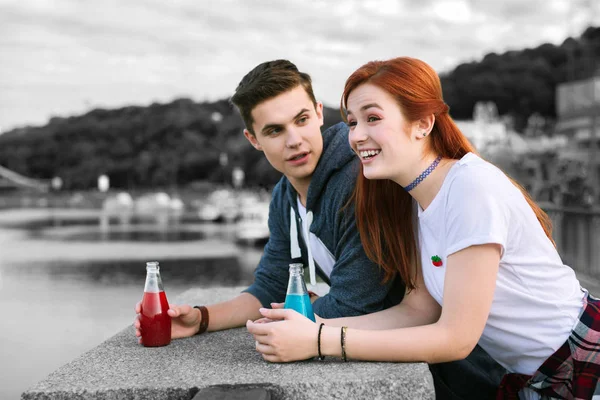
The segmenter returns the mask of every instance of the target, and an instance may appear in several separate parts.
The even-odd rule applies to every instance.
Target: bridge
[[[48,191],[50,186],[49,181],[38,180],[24,176],[0,165],[0,189],[7,188],[31,188],[36,189],[42,191]]]

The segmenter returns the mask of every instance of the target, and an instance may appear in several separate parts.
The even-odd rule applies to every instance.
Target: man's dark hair
[[[263,102],[301,85],[305,90],[312,102],[316,107],[316,100],[314,95],[310,76],[305,73],[299,72],[296,66],[291,62],[287,60],[275,60],[262,63],[257,66],[247,74],[243,78],[236,89],[235,93],[229,101],[237,107],[245,124],[247,129],[251,134],[255,135],[252,125],[253,121],[251,113],[256,106]]]

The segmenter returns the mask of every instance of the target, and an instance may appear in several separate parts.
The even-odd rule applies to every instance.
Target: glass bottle
[[[140,318],[142,338],[142,344],[147,347],[155,347],[168,345],[171,340],[171,318],[167,313],[169,306],[163,286],[159,270],[159,262],[146,262],[146,270],[147,272],[143,297],[141,305],[141,318]]]
[[[304,278],[303,264],[299,263],[294,263],[289,265],[289,279],[284,308],[289,309],[293,309],[310,319],[314,322],[315,320],[314,314],[312,306],[305,283]]]

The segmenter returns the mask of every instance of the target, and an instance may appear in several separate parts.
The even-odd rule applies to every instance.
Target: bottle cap
[[[303,264],[301,263],[293,263],[289,264],[289,270],[292,271],[294,270],[303,271]]]
[[[156,261],[146,262],[146,268],[149,269],[159,269],[159,262]]]

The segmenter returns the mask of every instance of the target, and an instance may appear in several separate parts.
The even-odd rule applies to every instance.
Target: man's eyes
[[[284,129],[283,127],[274,127],[265,131],[265,135],[268,136],[276,135],[281,133],[285,130]],[[309,116],[301,116],[296,120],[296,124],[301,125],[303,125],[307,123],[309,119]]]
[[[272,128],[264,132],[265,136],[270,136],[275,135],[281,132],[283,130],[280,128]]]

